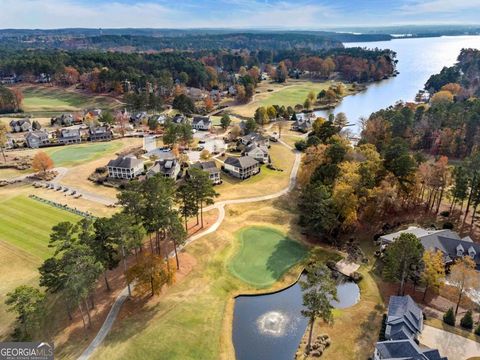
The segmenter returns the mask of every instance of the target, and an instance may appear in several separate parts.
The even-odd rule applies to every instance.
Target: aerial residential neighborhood
[[[185,1],[176,3],[160,1],[59,0],[0,2],[0,346],[0,359],[309,360],[480,360],[480,59],[480,14],[477,2],[434,1],[361,2],[347,1]]]

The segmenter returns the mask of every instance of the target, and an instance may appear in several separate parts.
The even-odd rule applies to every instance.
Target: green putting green
[[[65,166],[87,162],[104,155],[117,151],[121,146],[120,142],[113,141],[111,142],[91,143],[58,147],[52,147],[45,150],[51,157],[54,163],[54,166]]]
[[[272,228],[255,226],[242,229],[235,235],[240,243],[240,247],[238,251],[230,260],[228,267],[232,274],[244,281],[257,287],[265,287],[269,286],[275,282],[290,268],[298,262],[306,255],[307,251],[301,244],[288,238],[281,232]]]

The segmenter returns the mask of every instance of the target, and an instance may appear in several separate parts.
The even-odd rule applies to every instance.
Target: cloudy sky
[[[480,0],[297,0],[69,0],[0,0],[0,28],[18,28],[113,27],[193,28],[198,27],[216,28],[220,27],[255,28],[270,27],[319,29],[328,27],[358,25],[444,24],[480,24]]]

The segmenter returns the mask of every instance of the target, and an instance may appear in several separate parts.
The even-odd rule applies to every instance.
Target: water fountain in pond
[[[266,313],[265,313],[259,317],[256,322],[259,331],[264,334],[274,336],[283,336],[289,321],[288,317],[284,314],[280,312],[276,311],[271,311]]]

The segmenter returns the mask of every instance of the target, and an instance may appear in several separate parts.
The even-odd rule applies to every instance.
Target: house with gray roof
[[[92,141],[110,141],[112,138],[112,133],[110,129],[108,127],[104,126],[97,126],[95,127],[90,127],[89,130],[89,140]]]
[[[79,143],[81,142],[81,138],[80,129],[78,128],[65,128],[60,130],[59,135],[57,138],[58,142],[62,144],[70,144]]]
[[[165,177],[170,178],[174,180],[177,180],[181,171],[180,162],[175,158],[171,159],[165,159],[157,160],[153,166],[149,168],[146,174],[147,178],[152,177],[158,174],[160,174]]]
[[[220,170],[218,169],[214,160],[210,161],[202,162],[197,162],[191,165],[191,168],[197,168],[202,170],[208,173],[209,174],[209,178],[212,182],[212,183],[216,185],[222,183],[220,172]]]
[[[28,147],[31,148],[38,148],[44,146],[46,146],[50,144],[49,134],[45,131],[38,130],[36,131],[32,131],[28,132],[25,136],[25,140]]]
[[[270,145],[269,138],[261,134],[255,132],[241,137],[239,139],[242,145],[246,146],[255,143],[259,145],[263,145],[267,147],[271,146]]]
[[[268,147],[264,145],[260,145],[255,142],[248,145],[246,147],[244,151],[244,154],[248,156],[253,158],[261,163],[265,164],[269,162],[270,159]]]
[[[206,131],[210,130],[211,126],[212,126],[212,122],[209,116],[196,116],[194,117],[193,117],[191,125],[193,129],[197,130]]]
[[[423,329],[423,312],[413,300],[410,296],[391,296],[389,301],[388,312],[386,322],[385,338],[388,340],[396,340],[412,338],[412,339],[416,339]]]
[[[112,160],[111,159],[107,165],[108,173],[109,178],[124,179],[132,179],[142,174],[144,168],[143,164],[144,164],[143,160],[138,159],[134,155],[130,154],[125,156],[120,156],[116,159]]]
[[[31,131],[32,129],[32,124],[30,120],[31,119],[26,118],[25,119],[13,120],[11,120],[9,124],[12,130],[12,132],[22,132]]]
[[[480,270],[480,244],[474,242],[469,236],[462,238],[455,232],[449,229],[437,230],[428,230],[416,227],[409,227],[408,229],[402,230],[394,233],[381,236],[379,239],[383,246],[393,242],[403,233],[411,233],[418,237],[418,238],[426,250],[440,250],[444,255],[444,261],[445,265],[449,265],[459,258],[465,256],[469,256],[473,259],[477,266],[477,270]]]
[[[227,173],[232,176],[243,180],[255,175],[260,172],[260,165],[258,161],[251,157],[247,156],[243,156],[241,157],[228,157],[224,163],[223,170]]]
[[[312,113],[307,114],[303,113],[296,113],[293,118],[294,122],[292,125],[292,130],[299,131],[303,133],[305,133],[311,130],[313,125],[313,123],[315,120],[315,115]]]
[[[413,300],[410,296],[391,296],[389,302],[388,311],[385,324],[385,341],[381,341],[376,343],[373,360],[392,360],[396,359],[401,360],[449,360],[441,356],[437,349],[422,348],[417,343],[417,338],[423,329],[423,312]]]

